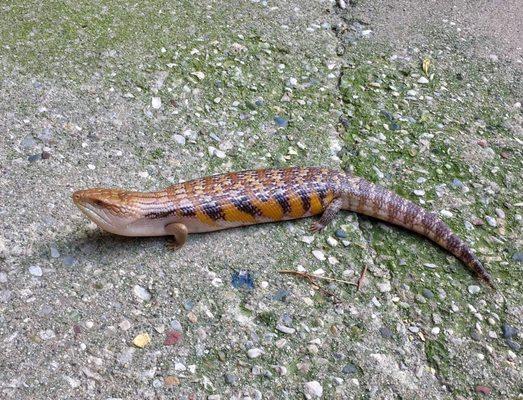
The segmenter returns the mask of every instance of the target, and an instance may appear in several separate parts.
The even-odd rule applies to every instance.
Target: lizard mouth
[[[89,219],[102,227],[110,227],[113,225],[109,218],[104,211],[99,209],[88,203],[77,202],[76,204],[78,207]]]

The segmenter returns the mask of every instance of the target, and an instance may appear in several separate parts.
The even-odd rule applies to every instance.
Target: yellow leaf
[[[423,60],[422,67],[422,68],[426,76],[427,75],[428,77],[430,67],[431,65],[430,59],[426,58]]]
[[[141,333],[134,338],[133,343],[136,347],[141,348],[143,348],[148,345],[151,341],[151,339],[148,333]]]

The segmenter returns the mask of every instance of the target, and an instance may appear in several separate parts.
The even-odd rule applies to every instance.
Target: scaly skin
[[[264,169],[217,175],[176,184],[157,192],[134,192],[116,189],[91,189],[78,191],[73,194],[73,201],[88,217],[103,229],[118,235],[131,236],[153,236],[174,235],[175,241],[171,248],[180,248],[184,243],[188,233],[207,232],[246,225],[295,219],[322,214],[310,229],[317,232],[325,227],[341,209],[353,211],[397,225],[418,233],[434,241],[459,259],[488,284],[493,287],[492,278],[467,245],[443,222],[434,214],[380,186],[342,172],[325,168],[303,168],[295,167],[286,169]]]

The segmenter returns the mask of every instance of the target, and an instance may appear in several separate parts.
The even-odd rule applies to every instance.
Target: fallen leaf
[[[141,333],[134,338],[133,343],[136,347],[141,348],[143,348],[149,344],[150,344],[151,340],[151,339],[148,333]]]
[[[175,330],[172,330],[168,332],[164,341],[164,345],[167,346],[171,346],[181,341],[182,337],[182,333]]]
[[[425,58],[422,63],[422,68],[425,74],[426,75],[428,76],[429,75],[429,71],[431,64],[430,59],[426,58]]]
[[[478,385],[475,389],[477,393],[480,393],[486,395],[490,395],[492,391],[492,389],[486,386]]]

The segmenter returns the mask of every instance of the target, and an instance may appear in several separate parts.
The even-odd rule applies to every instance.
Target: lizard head
[[[90,220],[106,231],[117,234],[126,234],[127,227],[141,217],[139,212],[129,199],[127,195],[129,192],[117,189],[106,189],[92,188],[94,189],[81,190],[74,192],[72,197],[75,204]]]

